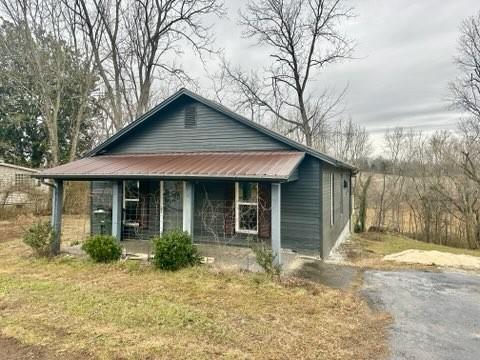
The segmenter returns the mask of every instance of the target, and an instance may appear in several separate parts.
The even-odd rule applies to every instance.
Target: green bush
[[[23,240],[24,243],[32,248],[37,255],[43,257],[50,257],[55,254],[54,243],[55,239],[54,232],[50,223],[48,222],[40,222],[33,225],[28,229],[24,235]]]
[[[82,246],[82,250],[83,250],[96,262],[102,262],[106,263],[109,262],[116,261],[120,258],[122,253],[122,249],[115,237],[107,235],[96,235],[90,237],[86,240]]]
[[[200,260],[197,252],[197,248],[193,245],[191,236],[187,233],[179,230],[172,230],[165,233],[161,236],[153,239],[154,255],[153,261],[155,266],[160,269],[174,271],[189,266],[199,264]]]
[[[276,257],[272,250],[262,243],[263,244],[256,244],[251,247],[256,257],[256,261],[260,267],[264,270],[266,274],[272,277],[275,276],[279,276],[281,272],[281,265],[276,263],[275,259]]]

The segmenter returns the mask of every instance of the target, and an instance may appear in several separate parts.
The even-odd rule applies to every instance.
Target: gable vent
[[[195,128],[197,124],[196,113],[196,107],[194,106],[188,106],[185,108],[184,123],[184,127],[187,128]]]

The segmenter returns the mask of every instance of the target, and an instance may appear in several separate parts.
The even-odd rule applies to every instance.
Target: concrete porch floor
[[[222,244],[196,244],[199,253],[205,263],[225,269],[237,269],[257,272],[262,270],[256,262],[255,255],[251,249],[247,247],[220,245]],[[127,254],[138,255],[147,259],[152,255],[152,245],[150,241],[140,240],[129,240],[120,242]],[[293,267],[297,267],[296,262],[298,259],[298,254],[288,250],[282,250],[283,270],[288,271]]]

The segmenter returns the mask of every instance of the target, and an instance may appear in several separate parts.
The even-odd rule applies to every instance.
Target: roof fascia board
[[[291,176],[286,177],[282,176],[275,177],[267,176],[253,176],[249,175],[243,176],[226,176],[192,175],[179,174],[165,175],[139,174],[117,175],[60,175],[62,174],[54,175],[48,175],[36,174],[31,177],[42,179],[48,178],[48,179],[71,180],[76,180],[80,181],[89,180],[136,179],[153,179],[184,180],[186,179],[191,180],[228,180],[233,181],[237,180],[246,181],[258,181],[281,182],[288,182],[296,180],[294,176],[291,180]]]

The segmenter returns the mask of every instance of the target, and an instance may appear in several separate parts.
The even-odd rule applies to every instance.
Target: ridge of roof
[[[96,155],[102,150],[116,141],[158,112],[181,97],[187,96],[219,112],[276,140],[288,145],[294,149],[302,151],[331,165],[338,167],[346,168],[355,171],[355,167],[345,162],[341,161],[291,139],[274,131],[243,116],[236,113],[225,106],[195,93],[185,88],[181,88],[176,92],[144,114],[131,123],[120,130],[109,138],[87,153],[84,157],[90,157]]]

